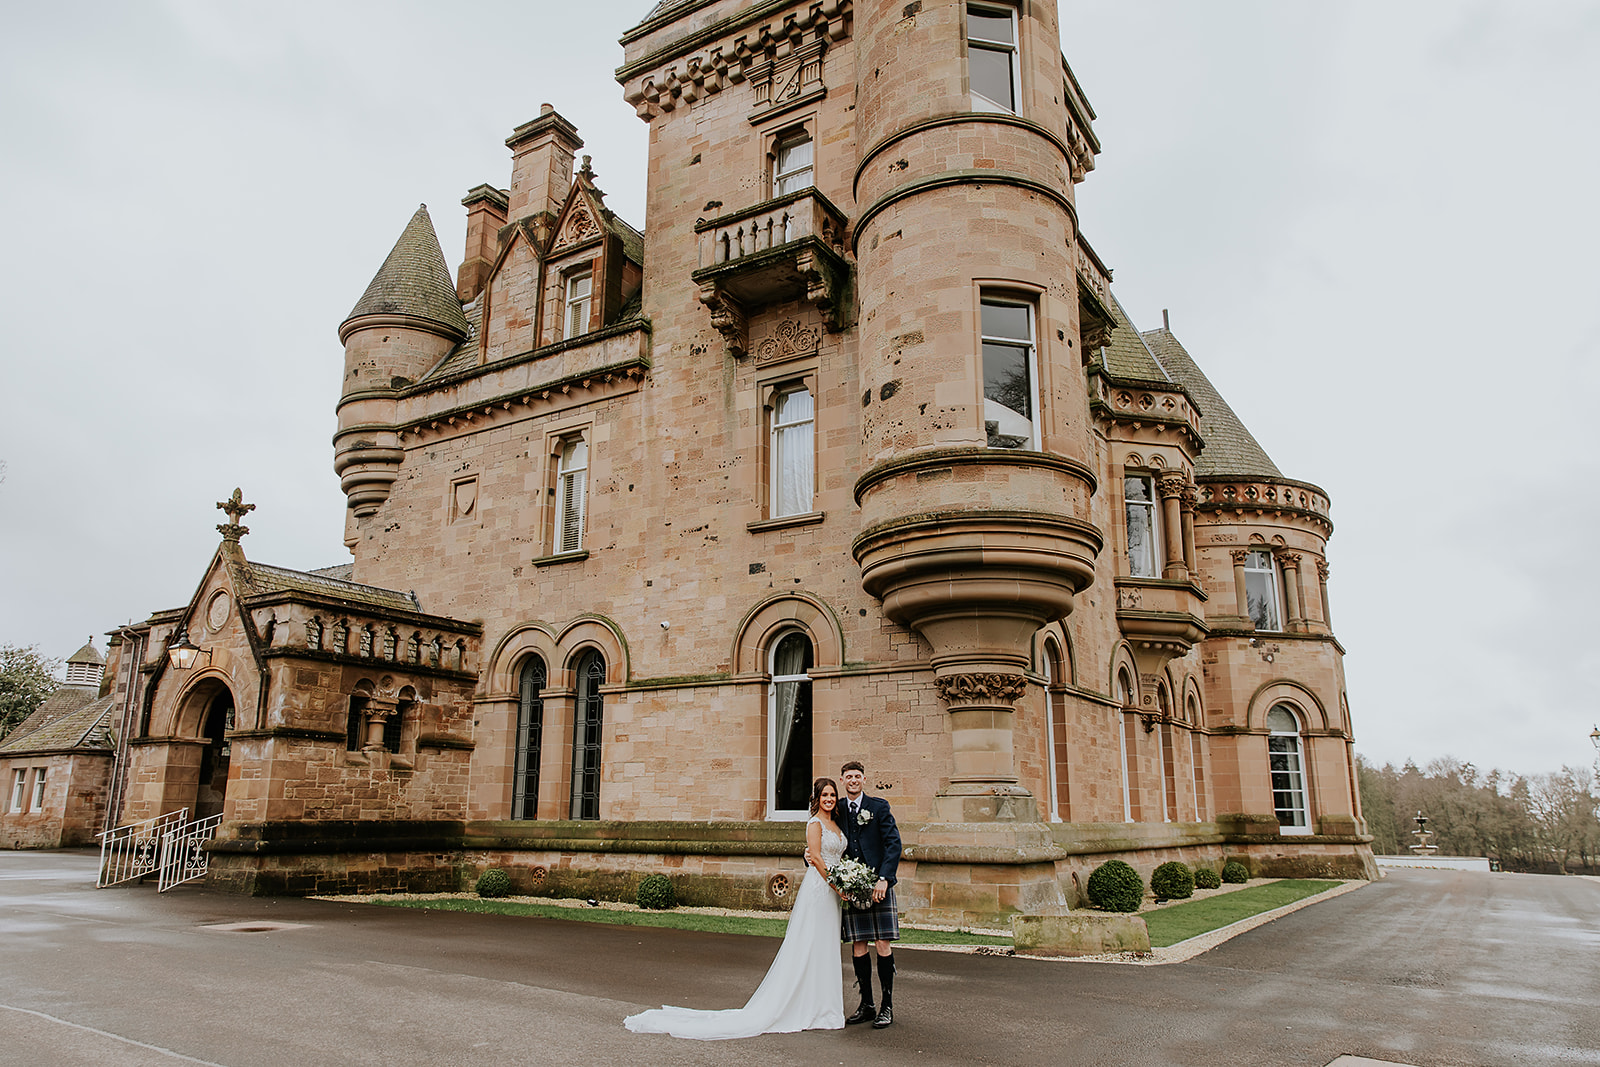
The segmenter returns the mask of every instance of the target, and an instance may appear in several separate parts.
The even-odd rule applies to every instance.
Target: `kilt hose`
[[[860,941],[895,940],[899,939],[899,926],[895,895],[895,887],[891,885],[882,901],[871,908],[863,910],[845,904],[842,912],[842,941],[847,943]]]

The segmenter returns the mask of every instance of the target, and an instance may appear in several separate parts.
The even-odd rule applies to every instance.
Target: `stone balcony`
[[[828,329],[841,330],[848,321],[850,265],[843,252],[848,223],[844,215],[816,189],[807,189],[697,223],[700,267],[692,275],[702,301],[711,311],[713,323],[737,359],[748,352],[747,315],[769,305],[802,299],[816,307]]]

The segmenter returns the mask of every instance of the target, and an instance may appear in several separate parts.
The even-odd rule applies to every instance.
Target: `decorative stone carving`
[[[1230,554],[1235,565],[1242,565],[1246,563],[1252,550],[1248,549],[1233,549]]]
[[[730,354],[736,358],[742,358],[748,351],[748,326],[746,313],[740,303],[713,283],[701,283],[699,290],[699,299],[710,310],[711,324],[722,336]]]
[[[1316,564],[1318,577],[1321,582],[1326,583],[1331,573],[1328,563],[1323,559],[1318,559]]]
[[[756,350],[757,363],[775,362],[798,356],[812,354],[819,348],[821,340],[821,330],[804,327],[798,320],[790,319],[780,323],[772,336],[762,341]]]
[[[1123,588],[1118,591],[1118,608],[1126,610],[1140,609],[1142,602],[1142,591],[1136,588]]]
[[[236,486],[231,497],[226,501],[216,503],[216,507],[229,516],[229,523],[219,524],[216,528],[223,536],[223,541],[237,543],[243,535],[249,533],[249,527],[240,525],[239,520],[255,508],[255,504],[247,504],[242,501],[242,490]]]
[[[947,703],[1012,702],[1024,694],[1027,680],[1021,675],[998,673],[970,673],[935,678],[935,686],[941,698]]]

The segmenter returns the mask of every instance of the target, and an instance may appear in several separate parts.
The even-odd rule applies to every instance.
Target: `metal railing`
[[[188,809],[184,808],[153,818],[117,827],[100,833],[101,849],[100,871],[96,888],[104,888],[140,878],[156,871],[160,864],[164,849],[164,839],[170,833],[183,827],[188,818]]]
[[[208,869],[208,854],[203,847],[214,835],[223,818],[221,813],[187,823],[165,834],[162,839],[158,891],[163,892],[175,886],[204,877]]]

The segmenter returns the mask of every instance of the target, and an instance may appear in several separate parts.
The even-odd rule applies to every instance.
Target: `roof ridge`
[[[1162,327],[1140,333],[1148,348],[1162,351],[1178,382],[1198,405],[1201,413],[1200,431],[1206,443],[1197,460],[1196,475],[1210,475],[1285,478],[1270,456],[1169,328]]]

